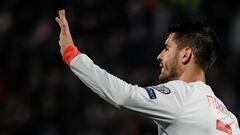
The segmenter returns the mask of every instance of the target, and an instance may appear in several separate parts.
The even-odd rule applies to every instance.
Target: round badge
[[[162,86],[157,90],[164,94],[170,94],[171,92],[171,90],[165,86]]]

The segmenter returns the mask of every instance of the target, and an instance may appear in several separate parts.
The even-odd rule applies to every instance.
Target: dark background
[[[58,43],[59,37],[59,29],[57,24],[54,19],[59,9],[65,9],[73,37],[75,43],[82,52],[87,54],[96,64],[122,79],[133,84],[138,84],[143,87],[158,84],[159,67],[156,58],[163,48],[167,33],[168,26],[173,23],[178,23],[189,20],[200,20],[206,22],[211,25],[216,32],[220,41],[222,50],[218,60],[208,74],[208,82],[212,87],[214,92],[237,117],[240,118],[240,96],[238,91],[240,82],[239,75],[240,59],[240,9],[237,1],[229,0],[213,0],[209,1],[205,0],[48,0],[34,1],[12,0],[0,0],[0,7],[0,119],[0,135],[152,135],[157,134],[157,128],[152,121],[127,113],[116,108],[101,99],[82,83],[70,70],[68,66],[64,64],[60,55]]]

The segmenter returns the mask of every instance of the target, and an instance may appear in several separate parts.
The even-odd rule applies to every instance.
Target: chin
[[[169,81],[166,77],[160,75],[159,77],[160,83],[165,83]]]

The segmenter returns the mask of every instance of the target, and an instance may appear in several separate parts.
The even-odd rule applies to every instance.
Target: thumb
[[[55,21],[60,25],[60,19],[57,17],[55,17]]]

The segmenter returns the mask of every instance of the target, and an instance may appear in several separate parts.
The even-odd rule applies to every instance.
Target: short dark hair
[[[187,22],[189,23],[177,24],[176,26],[176,24],[169,26],[168,30],[169,34],[171,33],[175,33],[174,39],[177,43],[179,49],[188,46],[192,49],[196,59],[196,64],[206,72],[211,67],[215,61],[217,57],[219,48],[219,43],[217,39],[216,34],[213,29],[210,28],[210,26],[199,22]]]

